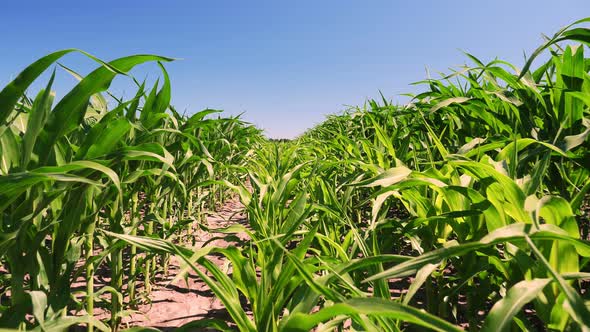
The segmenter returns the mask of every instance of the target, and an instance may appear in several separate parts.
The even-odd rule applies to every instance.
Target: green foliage
[[[73,50],[65,50],[44,57],[26,69],[0,93],[3,120],[0,126],[1,165],[0,170],[0,229],[2,234],[1,259],[9,277],[10,303],[0,308],[0,325],[5,327],[66,326],[87,322],[91,328],[109,329],[99,322],[66,317],[72,310],[84,309],[92,315],[95,301],[104,302],[111,310],[111,328],[116,330],[126,308],[138,304],[135,280],[143,277],[147,292],[157,270],[156,259],[166,264],[167,256],[157,256],[150,252],[140,261],[137,248],[131,247],[131,268],[126,276],[122,252],[128,249],[124,243],[104,235],[107,230],[116,234],[137,234],[171,240],[184,236],[202,221],[203,211],[215,204],[225,189],[211,184],[221,179],[234,179],[241,175],[232,168],[242,164],[249,150],[255,147],[261,139],[259,131],[236,118],[203,119],[211,110],[188,117],[178,114],[170,105],[170,83],[164,67],[160,64],[164,83],[158,90],[158,83],[148,92],[141,83],[134,98],[128,101],[115,100],[115,105],[109,110],[103,93],[117,74],[126,74],[135,65],[149,61],[171,61],[163,57],[146,55],[130,56],[106,63],[94,58],[102,65],[85,77],[81,77],[71,70],[65,69],[79,80],[78,84],[54,106],[51,89],[55,74],[55,70],[46,88],[32,101],[23,94],[27,87],[46,69],[63,55]],[[94,271],[101,265],[109,267],[111,275],[111,284],[99,289],[94,288]],[[85,293],[71,297],[71,284],[82,275],[87,285]],[[122,303],[124,295],[129,295],[130,303]],[[33,314],[34,320],[26,320],[27,314]],[[129,287],[122,287],[125,279]]]
[[[110,328],[91,317],[95,302],[108,304],[111,312],[110,329],[117,330],[122,316],[148,294],[158,266],[166,268],[169,255],[176,255],[186,264],[177,279],[191,271],[205,282],[225,306],[231,321],[204,318],[179,328],[186,331],[207,327],[219,330],[264,331],[350,330],[391,331],[428,329],[442,331],[468,330],[502,331],[548,329],[562,331],[590,330],[588,288],[590,252],[589,227],[582,217],[590,188],[590,60],[586,55],[590,32],[585,26],[590,20],[585,18],[557,32],[530,56],[522,71],[499,59],[486,64],[466,53],[472,63],[444,77],[419,82],[425,89],[403,107],[382,99],[329,118],[295,140],[265,141],[258,130],[236,118],[211,118],[217,110],[205,110],[186,118],[170,106],[171,84],[162,62],[172,59],[155,56],[130,56],[106,63],[91,56],[101,66],[84,78],[64,67],[81,82],[53,107],[53,77],[32,101],[24,94],[29,84],[69,50],[53,53],[32,64],[0,93],[0,259],[9,276],[1,279],[11,301],[0,307],[0,327],[56,331],[79,323],[102,331]],[[248,235],[239,245],[191,247],[191,235],[206,209],[212,209],[232,193],[241,199],[250,224],[212,230],[236,241],[237,233]],[[135,64],[157,60],[164,82],[146,90],[146,82],[138,83],[135,97],[109,108],[102,94],[116,75],[126,74]],[[94,275],[98,266],[108,266],[112,284],[95,290]],[[70,296],[72,283],[82,277],[87,284],[82,299]],[[209,255],[223,256],[229,265],[227,270],[214,264]],[[534,61],[544,51],[548,59],[533,70]],[[84,306],[88,315],[68,316]],[[122,253],[127,249],[132,255],[127,262]],[[142,290],[136,288],[139,277],[144,281]],[[153,330],[135,327],[131,331]]]

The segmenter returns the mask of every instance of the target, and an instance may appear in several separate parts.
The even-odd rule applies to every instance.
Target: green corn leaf
[[[1,91],[0,92],[0,124],[3,124],[13,111],[13,109],[17,102],[22,96],[26,90],[33,82],[39,76],[50,66],[56,61],[63,56],[74,51],[73,48],[69,50],[64,50],[52,53],[36,61],[20,73],[15,80],[14,80]]]
[[[48,125],[48,132],[49,136],[48,140],[51,145],[59,138],[75,129],[81,123],[86,111],[86,105],[90,97],[95,94],[106,90],[117,73],[110,70],[106,67],[100,67],[89,74],[72,89],[55,107],[49,118]],[[126,73],[137,65],[150,61],[170,61],[173,59],[152,55],[135,55],[118,59],[109,63],[111,67],[117,68],[121,71]]]
[[[532,241],[528,235],[524,237],[535,255],[547,270],[559,286],[561,290],[565,295],[569,304],[565,309],[580,326],[583,331],[590,331],[590,311],[589,311],[580,295],[573,289],[558,272],[554,270]]]
[[[355,186],[360,186],[373,187],[378,186],[387,187],[399,182],[407,178],[412,172],[410,169],[404,166],[399,166],[387,170],[372,178],[361,181],[355,184]]]
[[[102,94],[98,93],[96,94],[95,94],[90,97],[90,101],[93,107],[101,113],[104,113],[108,111],[108,105],[106,100]],[[84,77],[82,76],[73,70],[60,63],[58,63],[59,66],[63,68],[63,69],[74,77],[77,81],[81,81]]]
[[[313,314],[306,314],[298,313],[288,316],[282,325],[280,330],[285,332],[306,331],[310,331],[318,324],[329,320],[339,315],[358,315],[358,314],[397,319],[433,330],[438,331],[462,331],[462,329],[451,324],[435,316],[410,306],[378,298],[353,298],[322,309],[318,312]]]
[[[20,159],[19,156],[20,147],[19,140],[18,136],[14,134],[12,130],[9,127],[0,137],[0,169],[4,174],[8,174],[14,168],[18,167]]]
[[[533,62],[544,50],[548,48],[552,45],[559,42],[568,40],[579,41],[588,43],[588,29],[584,29],[578,30],[578,28],[570,29],[572,26],[584,23],[590,22],[590,17],[586,17],[588,18],[581,19],[561,29],[555,33],[553,37],[549,39],[546,43],[537,48],[531,55],[525,64],[519,76],[519,80],[527,73]]]
[[[54,70],[45,89],[40,91],[31,108],[31,111],[29,115],[29,120],[27,124],[27,128],[23,138],[23,148],[21,154],[21,169],[24,170],[26,169],[30,160],[36,140],[44,126],[49,114],[53,100],[53,96],[51,92],[51,88],[55,77],[55,72]]]
[[[527,304],[537,297],[542,290],[551,282],[551,279],[534,279],[532,280],[524,280],[516,284],[509,289],[504,298],[494,304],[494,305],[488,314],[481,329],[482,332],[503,331],[510,331],[513,317],[517,315],[526,303]]]
[[[437,264],[448,257],[461,256],[465,254],[501,243],[507,242],[526,241],[527,236],[533,239],[554,240],[561,240],[571,244],[575,247],[579,254],[586,256],[590,255],[590,244],[585,241],[570,237],[568,233],[555,225],[542,224],[538,230],[533,224],[516,223],[495,230],[482,238],[481,240],[442,248],[428,252],[402,263],[382,272],[369,277],[363,281],[368,282],[374,280],[408,276],[414,274],[420,269],[428,264]]]
[[[101,331],[108,332],[112,330],[99,320],[95,318],[87,316],[83,316],[79,317],[59,317],[51,321],[45,323],[43,327],[40,326],[30,330],[36,332],[60,332],[65,330],[70,327],[80,324],[92,324],[96,328]]]
[[[430,109],[430,112],[435,112],[440,109],[444,107],[446,107],[452,104],[462,104],[470,100],[472,98],[464,97],[456,97],[452,98],[449,98],[438,103]]]
[[[235,330],[231,328],[226,322],[220,319],[216,319],[201,319],[187,323],[179,327],[175,328],[175,331],[180,332],[188,332],[201,330],[206,328],[210,329],[214,329],[218,331],[226,332],[235,331]]]
[[[435,264],[428,264],[418,270],[415,278],[408,289],[408,291],[404,297],[402,303],[408,305],[413,297],[418,291],[430,276],[439,266]]]
[[[132,127],[128,120],[123,118],[105,122],[102,121],[91,129],[82,145],[76,154],[76,159],[92,159],[103,156],[110,153],[117,148],[117,146],[128,133]]]
[[[66,49],[46,55],[30,65],[24,70],[0,92],[0,124],[6,121],[17,102],[23,95],[27,88],[51,65],[68,53],[77,52],[81,53],[104,66],[108,70],[114,72],[112,73],[124,74],[120,69],[97,58],[86,52],[76,49]]]

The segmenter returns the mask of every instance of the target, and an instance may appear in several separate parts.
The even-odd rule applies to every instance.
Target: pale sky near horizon
[[[426,68],[434,76],[439,72],[449,72],[448,68],[468,63],[462,49],[487,62],[497,57],[522,67],[524,53],[529,54],[542,42],[542,34],[552,34],[561,27],[590,14],[590,1],[575,0],[553,1],[387,1],[383,0],[297,1],[122,1],[104,0],[99,2],[77,1],[4,1],[0,6],[0,27],[3,31],[0,67],[0,89],[30,63],[49,52],[65,48],[80,48],[106,60],[137,53],[159,54],[183,59],[165,64],[171,78],[174,107],[189,114],[205,108],[223,109],[227,115],[243,114],[244,119],[264,129],[269,137],[290,139],[323,120],[327,114],[340,112],[350,105],[362,105],[368,98],[379,98],[379,91],[395,102],[405,102],[400,94],[419,91],[412,83],[426,78]],[[96,64],[80,55],[72,55],[62,59],[64,64],[84,74],[89,72]],[[112,87],[116,94],[131,97],[134,89],[127,78],[116,79]],[[157,65],[143,65],[132,72],[135,77],[153,79],[159,76]],[[76,82],[61,70],[55,87],[60,97]],[[43,77],[31,90],[45,84]]]

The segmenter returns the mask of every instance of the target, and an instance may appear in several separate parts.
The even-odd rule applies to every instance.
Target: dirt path
[[[182,279],[168,285],[169,281],[173,280],[180,268],[179,260],[173,257],[171,261],[168,279],[159,281],[150,294],[151,304],[141,305],[138,309],[142,314],[133,314],[123,320],[125,326],[145,326],[154,327],[166,331],[171,331],[175,328],[187,323],[204,318],[219,318],[224,319],[228,318],[223,305],[210,290],[208,286],[194,273],[189,273],[188,284]],[[215,213],[207,218],[208,226],[211,230],[226,227],[236,223],[247,224],[242,205],[236,197],[228,201]],[[195,248],[199,248],[210,239],[222,235],[218,233],[212,233],[202,230],[195,232],[196,240]],[[222,239],[217,239],[206,244],[221,247],[226,247],[231,244]],[[226,266],[227,262],[222,258],[214,256],[208,258],[221,267]],[[237,234],[240,238],[244,239],[246,234]]]

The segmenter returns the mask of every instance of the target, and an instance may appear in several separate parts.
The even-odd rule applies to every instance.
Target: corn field
[[[470,63],[438,79],[420,81],[421,90],[406,106],[395,105],[384,97],[333,116],[292,141],[267,140],[257,128],[238,117],[224,117],[211,108],[188,116],[171,107],[171,84],[164,65],[173,59],[152,55],[134,55],[106,62],[77,49],[58,51],[35,61],[0,92],[0,327],[7,331],[123,330],[122,317],[148,299],[158,275],[167,275],[172,255],[184,262],[177,279],[195,273],[224,305],[229,320],[201,319],[177,328],[181,331],[215,330],[226,331],[482,331],[590,331],[590,58],[586,55],[590,44],[589,17],[562,28],[531,54],[522,68],[498,59],[485,64],[472,54],[464,54]],[[239,197],[249,222],[214,230],[230,238],[244,232],[248,238],[241,246],[194,246],[194,231],[207,228],[205,215],[233,196]],[[136,95],[126,101],[107,91],[112,80],[147,62],[157,63],[162,78],[152,86],[129,77]],[[57,62],[74,51],[96,62],[96,69],[84,77]],[[56,70],[64,70],[80,80],[59,102],[52,91]],[[47,70],[54,70],[44,89],[30,97],[25,91]],[[97,270],[107,271],[108,285],[95,285]],[[110,318],[100,320],[94,315],[97,305],[108,310]],[[211,256],[224,256],[230,266],[217,266]],[[128,331],[156,331],[148,327],[130,327]]]

